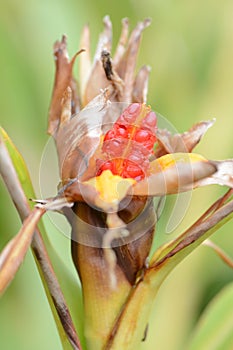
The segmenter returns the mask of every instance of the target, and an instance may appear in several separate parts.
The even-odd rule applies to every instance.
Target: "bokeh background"
[[[233,5],[232,0],[211,0],[190,2],[183,0],[117,0],[84,1],[70,0],[0,0],[0,77],[1,81],[0,102],[1,125],[7,130],[27,162],[38,197],[40,196],[39,173],[41,158],[48,137],[46,133],[47,115],[53,83],[54,67],[52,48],[54,41],[60,38],[63,33],[68,34],[69,51],[71,55],[75,53],[79,45],[79,35],[84,24],[89,23],[91,28],[93,53],[99,32],[103,29],[102,19],[107,13],[111,16],[114,33],[113,44],[116,44],[121,28],[120,22],[123,17],[129,17],[132,28],[140,19],[150,16],[153,24],[144,32],[138,64],[149,64],[151,68],[150,84],[148,102],[165,117],[181,132],[185,130],[198,121],[215,117],[217,121],[196,150],[211,159],[232,158],[233,78],[233,23],[232,19]],[[171,274],[162,287],[153,308],[150,323],[148,337],[143,349],[179,350],[186,349],[186,343],[201,312],[209,301],[222,287],[233,279],[233,271],[225,265],[207,247],[200,247]],[[61,349],[55,325],[30,251],[15,279],[0,302],[0,348],[6,350],[18,350]],[[19,229],[21,225],[14,207],[2,183],[0,187],[0,250]],[[182,230],[194,221],[225,189],[214,186],[197,190],[192,196],[192,202],[187,214],[174,234]],[[70,258],[69,240],[56,229],[49,218],[45,218],[51,241],[58,251],[63,261],[76,277]],[[216,234],[213,239],[233,256],[232,231],[233,223],[229,223]],[[172,198],[168,203],[158,225],[156,245],[172,237],[165,233]]]

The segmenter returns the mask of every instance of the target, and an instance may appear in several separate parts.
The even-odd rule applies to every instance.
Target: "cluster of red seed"
[[[110,170],[115,175],[119,175],[125,178],[132,178],[138,181],[145,177],[145,173],[149,166],[149,157],[153,152],[153,148],[156,141],[155,133],[157,128],[157,118],[154,112],[151,111],[149,107],[144,104],[134,103],[126,108],[114,124],[112,129],[108,131],[105,135],[102,148],[103,153],[107,156],[107,160],[97,160],[97,176],[101,174],[104,170]]]

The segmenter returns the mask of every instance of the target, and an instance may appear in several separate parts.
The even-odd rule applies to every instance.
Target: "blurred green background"
[[[148,16],[152,18],[152,25],[144,32],[138,64],[148,64],[152,67],[148,100],[153,108],[169,119],[179,131],[184,131],[197,121],[216,117],[217,121],[196,150],[211,159],[232,158],[233,74],[232,64],[233,60],[233,2],[229,0],[222,2],[215,0],[189,2],[184,0],[139,0],[124,1],[102,0],[98,1],[52,0],[2,0],[0,6],[0,67],[1,73],[0,112],[1,124],[8,132],[27,162],[38,197],[40,196],[39,171],[41,156],[48,137],[46,133],[47,115],[53,83],[54,67],[52,48],[54,41],[61,38],[62,33],[68,34],[69,51],[71,55],[78,49],[80,32],[84,24],[89,23],[91,28],[93,53],[99,33],[102,29],[102,17],[108,13],[112,18],[114,35],[113,41],[115,45],[121,29],[121,18],[129,17],[132,28],[138,21]],[[185,344],[200,313],[213,295],[233,279],[233,271],[226,267],[207,247],[201,247],[175,269],[166,281],[160,291],[152,312],[148,336],[143,349],[177,350],[185,349]],[[19,349],[17,350],[61,349],[56,330],[31,253],[28,253],[24,263],[15,279],[0,302],[0,348],[6,350]],[[1,202],[0,211],[0,250],[20,227],[20,221],[4,187],[1,182],[0,189]],[[186,216],[176,232],[180,232],[204,211],[224,190],[214,186],[197,190],[192,197],[192,203]],[[63,260],[75,274],[70,258],[69,240],[59,233],[48,218],[45,219],[51,239]],[[213,237],[229,254],[233,255],[232,233],[233,223],[229,223]],[[168,218],[164,214],[157,228],[158,242],[172,238],[163,232]]]

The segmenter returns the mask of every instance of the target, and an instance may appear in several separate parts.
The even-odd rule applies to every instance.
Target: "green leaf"
[[[35,194],[30,177],[29,172],[23,158],[14,144],[4,129],[0,127],[0,137],[4,143],[4,144],[7,149],[16,172],[20,183],[27,198],[34,198]],[[29,204],[31,208],[33,205],[30,201]]]
[[[227,286],[216,296],[213,299],[209,304],[199,320],[192,337],[190,342],[186,349],[191,350],[219,350],[217,349],[232,350],[233,348],[233,282]]]

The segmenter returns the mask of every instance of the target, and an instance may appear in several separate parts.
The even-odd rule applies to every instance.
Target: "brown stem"
[[[233,189],[231,187],[226,193],[210,206],[204,214],[193,224],[190,228],[202,222],[212,213],[216,211],[222,206],[226,203],[227,200],[231,197],[233,193]]]
[[[233,261],[220,247],[210,240],[209,239],[202,243],[206,246],[212,248],[217,255],[231,268],[233,268]]]
[[[184,238],[180,241],[178,241],[176,246],[167,254],[164,257],[151,267],[153,269],[157,266],[163,263],[164,261],[173,256],[182,250],[186,247],[195,242],[203,236],[204,236],[204,234],[215,226],[221,221],[233,212],[233,200],[222,206],[210,216],[206,219],[200,222],[200,220],[199,220],[187,230],[186,230],[184,234]]]

